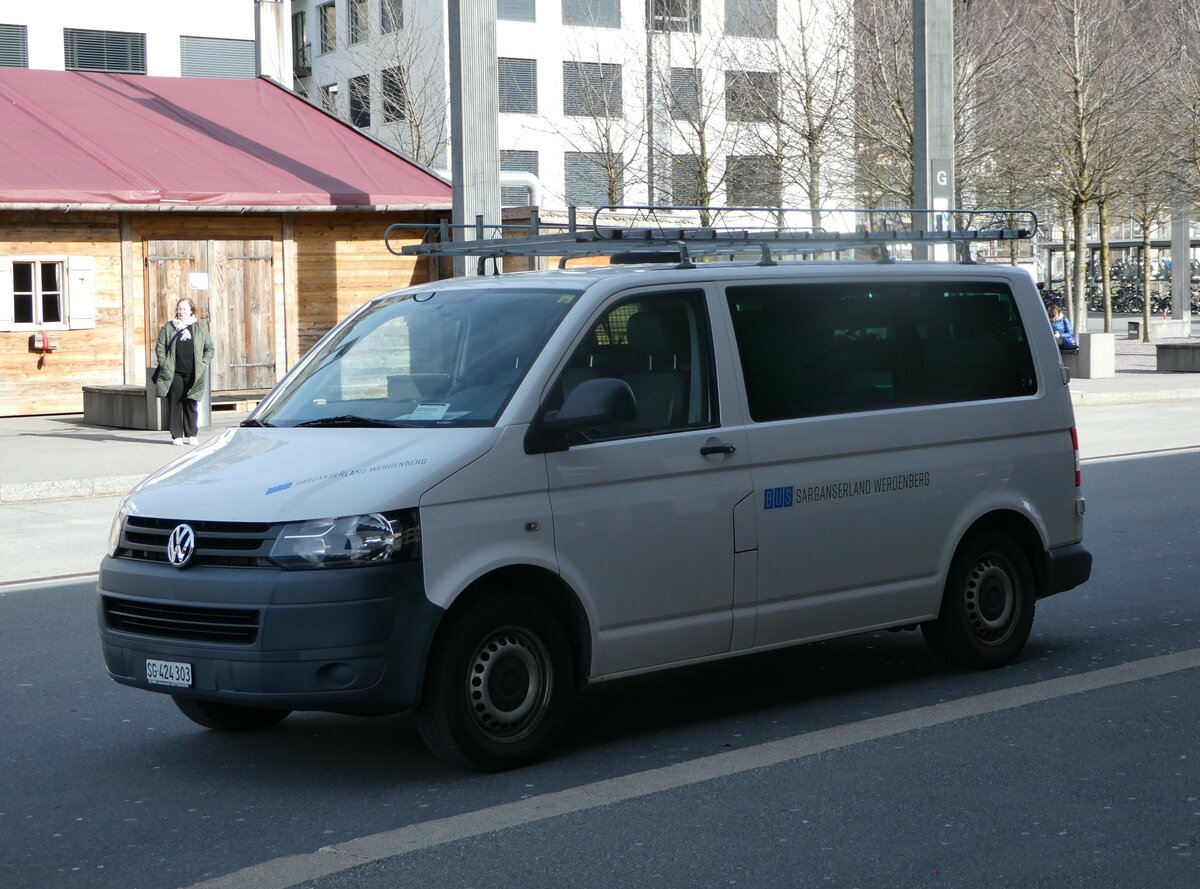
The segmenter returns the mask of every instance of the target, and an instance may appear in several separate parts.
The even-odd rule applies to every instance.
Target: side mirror
[[[559,410],[547,412],[531,426],[525,440],[525,449],[528,454],[553,452],[567,449],[567,432],[595,429],[626,422],[635,418],[637,411],[636,401],[632,391],[625,381],[613,378],[597,378],[585,381],[571,391]]]

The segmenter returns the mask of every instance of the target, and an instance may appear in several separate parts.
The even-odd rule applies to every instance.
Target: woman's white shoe
[[[181,446],[185,443],[183,438],[172,438],[172,444],[177,446]]]
[[[196,436],[191,436],[186,439],[186,443],[189,445],[198,445],[198,440]]]

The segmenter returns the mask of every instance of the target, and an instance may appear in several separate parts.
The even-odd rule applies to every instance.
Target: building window
[[[755,122],[766,122],[775,119],[779,105],[778,74],[773,72],[726,71],[726,119],[732,121]]]
[[[361,128],[371,127],[370,94],[369,75],[361,75],[349,79],[349,104],[350,122],[355,126]]]
[[[672,68],[669,100],[672,118],[676,120],[698,121],[699,117],[701,74],[700,69],[690,68]]]
[[[333,51],[336,47],[336,3],[327,3],[317,8],[319,20],[319,45],[320,53],[327,53]]]
[[[725,34],[729,36],[760,38],[773,38],[777,36],[777,0],[725,0]]]
[[[141,33],[85,30],[64,28],[64,49],[65,69],[72,70],[140,74],[146,74],[146,35]]]
[[[380,0],[381,28],[381,33],[391,33],[403,29],[403,9],[402,0]]]
[[[562,21],[564,25],[572,26],[620,28],[620,0],[562,0]]]
[[[337,84],[333,84],[323,85],[320,89],[321,106],[330,114],[339,115],[339,105],[338,98],[339,88]]]
[[[181,75],[187,77],[209,77],[250,79],[256,77],[255,43],[251,40],[243,40],[181,36]]]
[[[774,158],[767,156],[727,156],[726,161],[726,175],[725,180],[728,204],[732,206],[763,207],[777,207],[781,205],[782,186],[779,166]]]
[[[653,30],[696,33],[700,33],[700,0],[647,0]]]
[[[536,114],[538,109],[537,92],[537,61],[532,59],[498,58],[499,109],[500,113],[513,113]]]
[[[535,176],[539,174],[538,152],[526,150],[500,150],[500,171],[517,171],[531,173]],[[530,201],[528,190],[523,187],[515,186],[501,186],[501,206],[528,206]]]
[[[535,0],[497,0],[497,19],[502,20],[529,22],[535,22]]]
[[[672,155],[671,168],[671,200],[675,205],[684,206],[698,206],[702,205],[699,156],[692,154]]]
[[[16,25],[0,24],[0,67],[28,68],[27,25]]]
[[[306,20],[306,11],[300,11],[292,14],[293,67],[294,75],[298,77],[305,77],[311,75],[311,47],[307,39]]]
[[[618,64],[567,61],[563,63],[563,82],[564,86],[563,113],[568,116],[586,116],[609,119],[622,117],[622,66]]]
[[[384,121],[389,122],[401,121],[407,119],[408,107],[407,86],[403,71],[399,67],[395,67],[381,71],[382,112]]]
[[[592,152],[564,152],[564,162],[567,205],[578,207],[597,207],[623,202],[623,163],[605,164],[605,154]]]
[[[367,0],[348,0],[347,7],[347,19],[348,41],[351,45],[361,43],[368,39],[368,23]]]
[[[63,261],[12,261],[13,285],[13,324],[18,325],[42,326],[65,323]]]

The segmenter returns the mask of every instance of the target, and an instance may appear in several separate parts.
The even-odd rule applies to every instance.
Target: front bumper
[[[258,568],[195,567],[181,571],[164,564],[106,557],[99,573],[97,608],[104,656],[109,675],[120,684],[225,703],[283,709],[384,714],[412,708],[418,702],[428,650],[442,611],[425,598],[420,562],[344,570],[298,571]],[[146,659],[190,663],[193,683],[187,689],[153,684],[146,679]]]

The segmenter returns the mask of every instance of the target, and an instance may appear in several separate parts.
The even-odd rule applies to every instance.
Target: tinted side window
[[[703,292],[674,292],[643,295],[614,305],[589,332],[571,358],[560,380],[563,397],[585,380],[603,377],[621,378],[629,384],[637,402],[637,417],[629,423],[589,433],[583,440],[599,440],[712,426],[717,422],[713,381],[711,342]]]
[[[949,285],[916,282],[888,284],[795,284],[731,287],[727,293],[752,416],[756,422],[899,407],[1015,397],[1036,393],[1037,383],[1028,343],[1011,293],[1005,285],[966,283]]]

